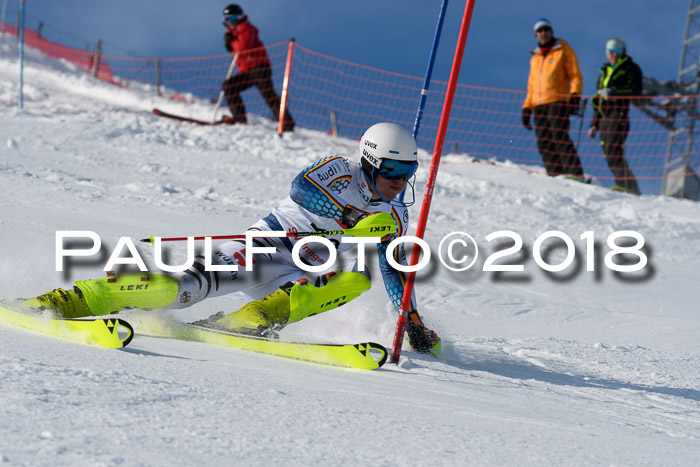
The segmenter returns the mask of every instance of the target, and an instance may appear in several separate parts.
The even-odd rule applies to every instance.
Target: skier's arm
[[[573,49],[567,44],[564,49],[566,72],[570,79],[570,93],[581,95],[583,90],[583,76],[578,63],[577,57]]]
[[[304,170],[293,180],[290,197],[303,208],[316,215],[341,221],[343,217],[343,210],[349,204],[330,187],[335,183],[351,178],[351,173],[344,158],[339,156],[333,156],[321,160]]]
[[[377,245],[379,261],[379,265],[387,293],[394,307],[398,308],[401,306],[404,290],[404,285],[406,281],[406,273],[395,269],[389,263],[387,259],[387,246],[389,242],[384,242]],[[393,256],[394,261],[402,265],[407,265],[405,250],[403,244],[394,249]],[[416,310],[416,306],[415,291],[412,294],[409,312]]]
[[[236,40],[234,48],[234,52],[244,52],[254,48],[255,40],[257,31],[251,27],[240,27],[236,29]]]
[[[643,91],[643,76],[641,68],[637,64],[633,63],[634,66],[631,67],[631,75],[630,79],[631,83],[632,93],[633,96],[641,96]]]
[[[227,51],[232,52],[233,52],[233,48],[231,44],[232,44],[234,37],[231,31],[227,30],[224,35],[224,45]]]
[[[627,96],[638,96],[642,94],[643,82],[641,69],[636,64],[632,63],[627,67],[626,79],[622,85],[610,88],[612,95]]]

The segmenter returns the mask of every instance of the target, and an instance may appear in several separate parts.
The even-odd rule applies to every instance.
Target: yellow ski
[[[135,318],[138,331],[148,335],[201,342],[259,353],[329,365],[369,370],[376,369],[384,364],[389,353],[382,345],[370,342],[342,345],[318,343],[309,343],[287,342],[226,332],[178,322],[150,317],[146,319]]]
[[[0,321],[36,331],[46,334],[79,342],[111,348],[121,348],[127,346],[131,341],[134,335],[133,329],[129,323],[121,319],[111,318],[89,319],[64,319],[13,310],[0,305]]]

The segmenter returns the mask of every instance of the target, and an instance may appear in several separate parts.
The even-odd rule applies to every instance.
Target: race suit
[[[341,222],[343,210],[347,204],[371,213],[390,213],[396,223],[398,235],[404,235],[407,231],[409,215],[406,207],[394,205],[384,201],[372,201],[372,194],[366,177],[359,164],[340,156],[329,156],[306,168],[293,180],[290,195],[266,216],[253,224],[248,230],[296,232],[320,231],[337,231],[345,228]],[[238,271],[205,271],[204,256],[198,256],[193,267],[174,276],[179,282],[178,300],[171,307],[184,308],[207,298],[241,291],[255,300],[272,292],[288,281],[294,281],[306,277],[313,280],[315,274],[306,273],[293,262],[292,249],[300,237],[284,238],[258,238],[254,240],[255,246],[276,248],[277,252],[273,254],[254,254],[253,271],[246,271],[245,241],[229,241],[213,249],[211,259],[212,265],[238,265]],[[377,243],[379,266],[388,295],[395,308],[400,306],[404,289],[405,273],[394,269],[387,261],[387,248],[385,244]],[[339,259],[332,268],[320,274],[332,271],[344,271],[361,272],[369,277],[369,272],[358,271],[355,255],[343,255],[353,248],[354,244],[341,242],[341,236],[326,236],[336,247]],[[308,265],[316,266],[325,264],[329,257],[328,249],[324,245],[313,242],[303,246],[299,253],[300,260]],[[394,261],[400,264],[407,264],[404,246],[400,244],[394,251]],[[415,298],[413,296],[410,311],[415,310]]]

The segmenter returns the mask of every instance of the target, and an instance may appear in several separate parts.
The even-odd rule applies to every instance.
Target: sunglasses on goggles
[[[229,15],[223,17],[223,24],[225,25],[228,23],[232,24],[237,22],[241,17],[242,16],[236,15]]]
[[[418,162],[401,161],[390,159],[383,159],[379,169],[378,168],[378,173],[383,177],[390,180],[395,180],[404,177],[408,180],[416,173],[418,166]]]

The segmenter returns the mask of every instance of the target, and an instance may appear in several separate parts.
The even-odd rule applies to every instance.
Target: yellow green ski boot
[[[88,316],[92,315],[83,295],[76,286],[73,290],[55,289],[40,296],[24,300],[21,306],[28,311],[41,311],[48,310],[58,317],[67,318],[74,318]]]
[[[277,337],[275,330],[280,329],[288,322],[290,314],[290,291],[296,283],[288,282],[279,289],[268,295],[245,305],[240,309],[221,318],[215,323],[231,331],[251,335],[273,338]]]
[[[100,279],[76,281],[72,290],[56,289],[34,298],[27,299],[22,302],[22,307],[29,311],[51,310],[57,317],[70,318],[116,313],[126,308],[155,309],[167,307],[176,300],[178,292],[178,284],[176,280],[168,276],[160,274],[126,274],[117,276],[113,275]]]
[[[327,311],[338,307],[357,297],[370,288],[370,280],[362,274],[350,272],[328,273],[318,281],[319,286],[311,285],[305,278],[295,282],[288,282],[279,289],[260,299],[246,304],[239,310],[222,317],[215,322],[216,327],[224,327],[228,330],[235,332],[266,337],[276,337],[276,331],[281,329],[288,324],[299,321],[307,317]],[[214,319],[219,318],[215,314]]]

